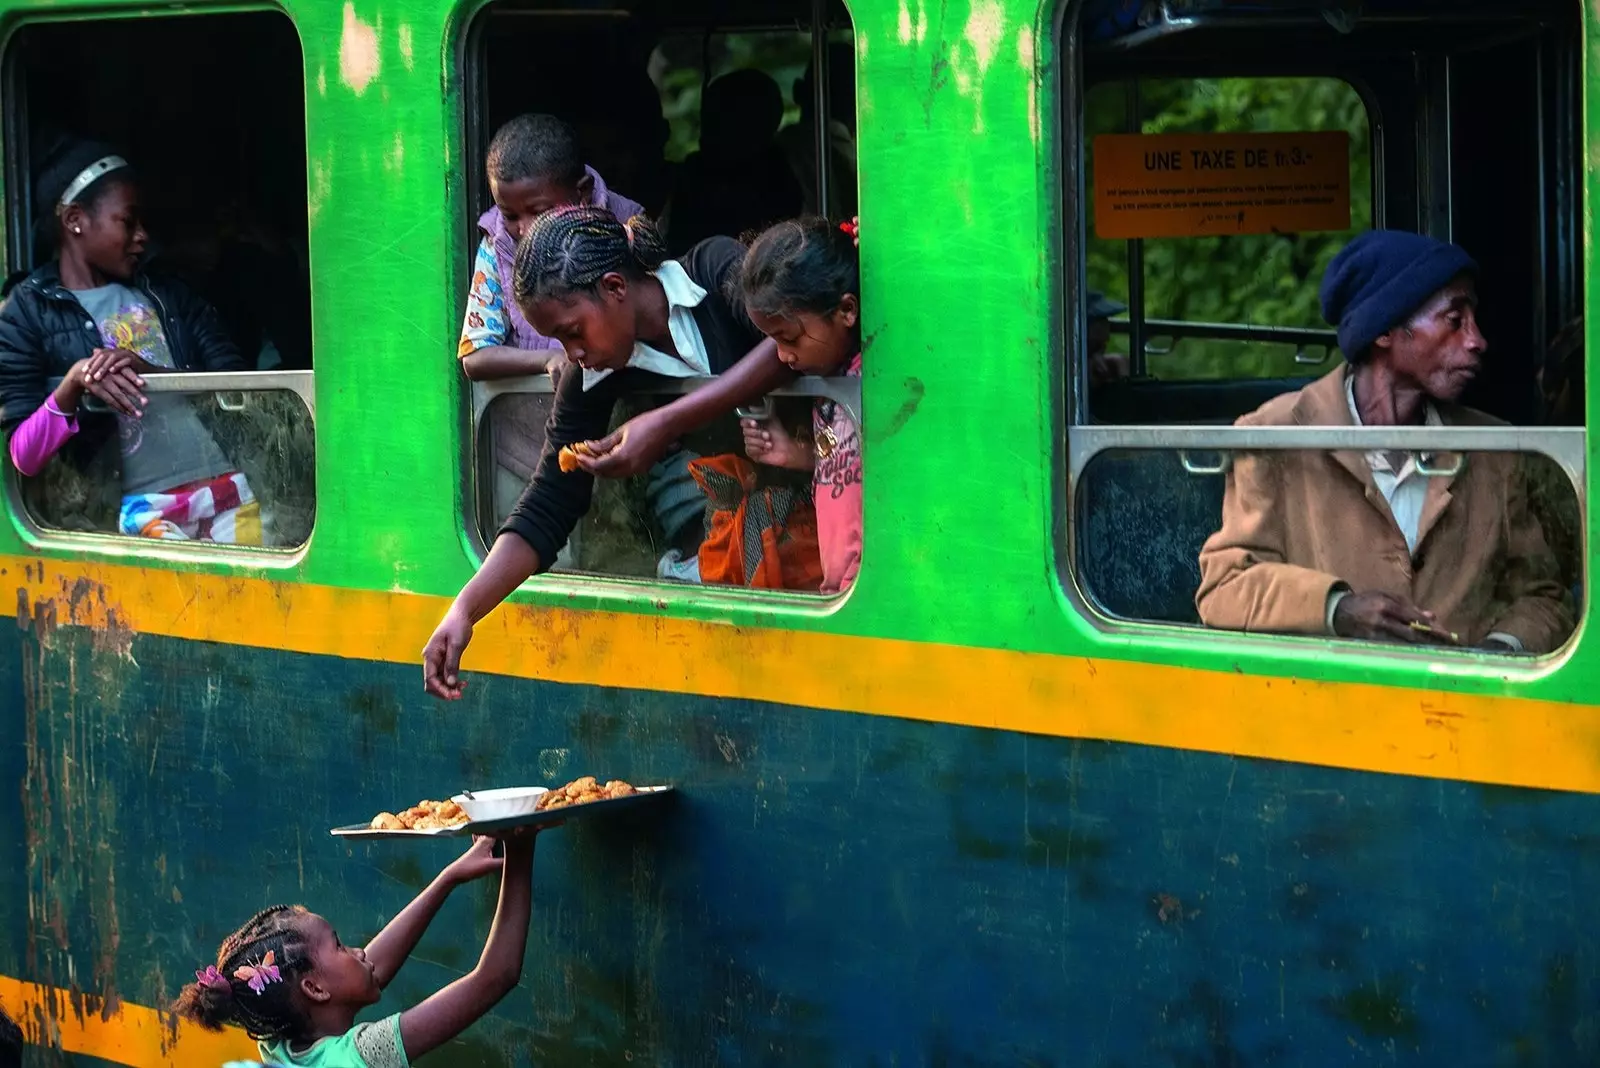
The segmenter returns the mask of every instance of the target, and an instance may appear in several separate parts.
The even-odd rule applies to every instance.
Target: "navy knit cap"
[[[1339,346],[1347,361],[1360,362],[1377,338],[1408,320],[1431,297],[1461,275],[1477,275],[1478,264],[1460,247],[1421,235],[1400,231],[1379,230],[1366,232],[1348,244],[1329,264],[1320,291],[1323,317],[1337,329]]]

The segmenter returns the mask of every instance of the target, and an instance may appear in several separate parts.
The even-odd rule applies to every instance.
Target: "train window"
[[[42,530],[164,538],[168,541],[288,549],[306,542],[314,519],[314,447],[303,59],[294,24],[279,12],[27,21],[11,36],[4,57],[8,291],[0,331],[0,414],[14,467],[11,500]],[[113,365],[107,378],[90,380],[85,362],[99,349]]]
[[[1587,451],[1582,406],[1581,215],[1572,194],[1582,168],[1579,64],[1570,39],[1580,9],[1559,1],[1475,6],[1472,16],[1394,0],[1381,18],[1330,19],[1315,3],[1286,0],[1269,15],[1221,4],[1124,23],[1125,5],[1083,0],[1063,50],[1077,75],[1066,84],[1066,170],[1078,192],[1069,273],[1068,494],[1060,527],[1080,603],[1107,627],[1139,622],[1276,636],[1366,639],[1428,649],[1547,655],[1567,643],[1587,602],[1583,522]],[[1476,18],[1523,25],[1486,63]],[[1503,139],[1493,151],[1467,148],[1469,130]]]
[[[1484,648],[1493,634],[1510,635],[1529,653],[1552,653],[1570,637],[1583,595],[1581,508],[1574,484],[1562,466],[1544,454],[1396,452],[1402,477],[1396,482],[1367,468],[1368,457],[1360,451],[1319,449],[1244,450],[1225,436],[1198,437],[1192,449],[1112,448],[1094,454],[1079,473],[1076,517],[1080,577],[1101,611],[1124,618],[1264,633],[1407,640],[1410,623],[1427,622],[1433,629],[1415,628],[1416,640]]]
[[[1330,368],[1338,359],[1336,342],[1318,312],[1317,289],[1323,268],[1348,239],[1373,223],[1371,128],[1365,103],[1351,84],[1332,78],[1251,78],[1143,79],[1098,83],[1086,94],[1089,199],[1095,201],[1093,153],[1099,134],[1187,135],[1290,134],[1306,131],[1346,133],[1348,174],[1343,184],[1349,205],[1347,226],[1331,231],[1240,233],[1201,222],[1192,235],[1121,238],[1101,235],[1113,226],[1091,228],[1087,244],[1088,284],[1115,306],[1106,365],[1112,372],[1173,382],[1199,380],[1290,379]]]
[[[506,300],[507,279],[493,233],[501,224],[484,165],[494,135],[519,116],[547,116],[525,128],[574,142],[589,178],[584,195],[616,212],[643,211],[655,219],[674,258],[712,236],[746,237],[772,223],[813,211],[843,220],[855,212],[854,65],[848,16],[840,4],[815,22],[811,5],[782,0],[741,12],[736,22],[723,7],[640,2],[598,17],[504,0],[481,11],[467,32],[467,154],[476,172],[466,228],[474,259],[457,357],[472,384],[474,528],[485,545],[492,542],[538,468],[555,399],[549,365],[563,366],[562,350],[519,322]],[[572,573],[815,591],[822,580],[814,473],[752,462],[733,412],[726,419],[676,444],[648,474],[625,480],[598,479],[587,513],[555,560],[555,570]],[[859,377],[805,380],[752,411],[783,431],[821,467],[858,453]],[[703,384],[702,378],[661,379],[648,394],[626,395],[615,406],[611,427]],[[534,46],[558,66],[551,78],[525,78],[525,55]],[[746,550],[763,531],[771,532],[761,556]],[[812,432],[816,413],[826,415],[825,442]]]

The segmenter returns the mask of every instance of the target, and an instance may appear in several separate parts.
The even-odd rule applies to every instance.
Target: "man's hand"
[[[1413,644],[1454,645],[1453,636],[1436,628],[1437,617],[1404,599],[1379,591],[1347,594],[1340,600],[1335,610],[1333,622],[1335,633],[1342,637],[1355,639],[1389,641]]]

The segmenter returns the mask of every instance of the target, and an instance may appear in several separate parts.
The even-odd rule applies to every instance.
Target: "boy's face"
[[[592,192],[592,183],[586,173],[575,185],[567,185],[542,177],[528,178],[505,182],[490,179],[490,190],[495,204],[503,216],[507,232],[514,242],[519,242],[529,225],[540,216],[554,209],[585,203]]]

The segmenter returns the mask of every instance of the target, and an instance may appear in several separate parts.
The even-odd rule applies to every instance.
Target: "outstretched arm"
[[[662,407],[643,412],[594,445],[594,457],[578,456],[580,468],[599,477],[622,478],[644,473],[665,451],[669,443],[744,405],[752,402],[793,381],[796,375],[778,359],[776,344],[767,338],[714,380]]]
[[[448,866],[399,914],[367,945],[365,953],[380,988],[386,988],[409,957],[452,890],[461,884],[502,870],[503,861],[492,856],[494,839],[478,838],[462,856]]]
[[[399,1028],[407,1058],[413,1060],[449,1041],[493,1008],[520,981],[531,911],[531,893],[534,835],[506,839],[506,852],[499,902],[490,933],[477,966],[471,972],[400,1015]]]

